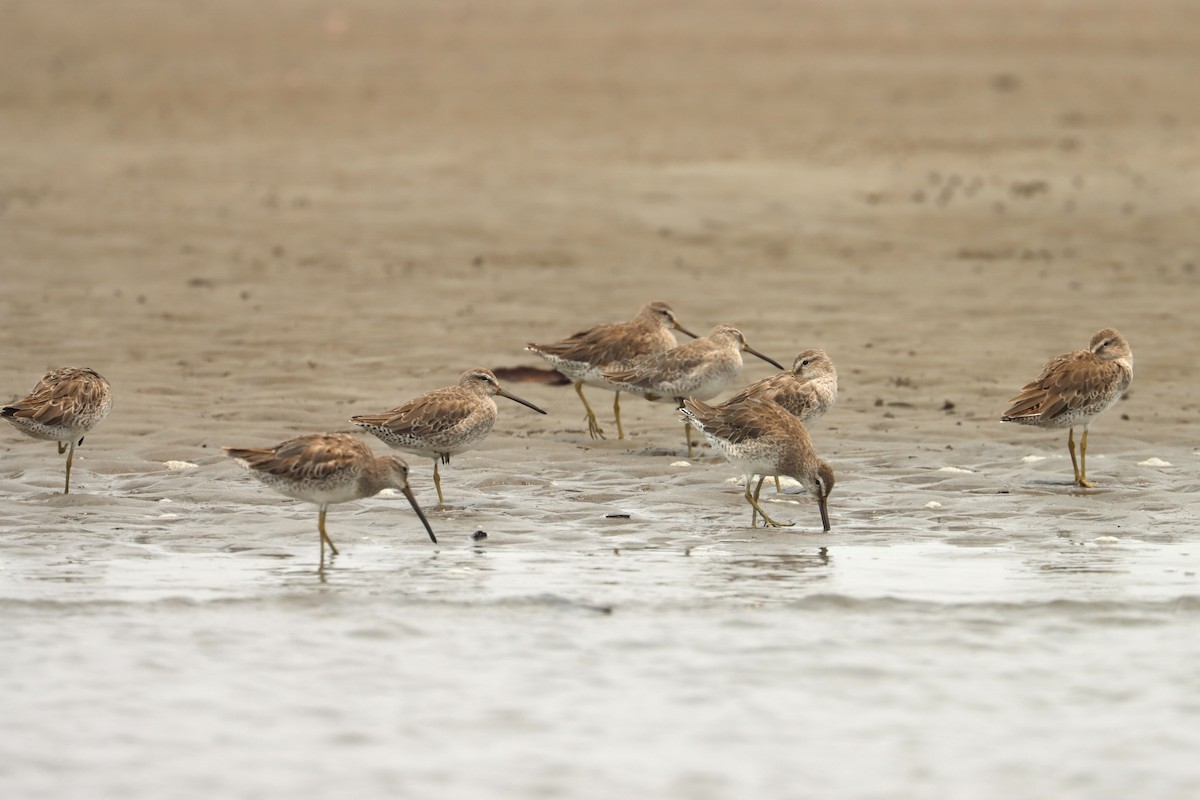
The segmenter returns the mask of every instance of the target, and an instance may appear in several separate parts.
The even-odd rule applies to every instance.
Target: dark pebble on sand
[[[488,537],[488,533],[482,530],[476,530],[472,535],[472,539],[476,541],[482,540]]]

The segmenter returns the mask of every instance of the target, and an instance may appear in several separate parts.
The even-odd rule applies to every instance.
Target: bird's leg
[[[326,532],[325,527],[325,522],[327,506],[321,503],[319,510],[318,526],[321,539],[321,562],[324,563],[324,548],[327,543],[333,555],[338,555],[338,550]]]
[[[782,493],[780,478],[777,474],[774,478],[775,487],[778,495]]]
[[[574,385],[575,389],[585,408],[589,435],[593,439],[597,438],[604,439],[603,431],[599,425],[595,415],[583,392],[583,381],[576,381]]]
[[[1080,482],[1080,471],[1076,456],[1075,445],[1073,437],[1073,426],[1069,428],[1068,445],[1073,467],[1074,477],[1074,482],[1079,485]]]
[[[70,442],[66,463],[66,477],[65,482],[64,495],[69,494],[70,480],[70,474],[75,446],[75,441]],[[62,451],[62,444],[60,443],[60,454]]]
[[[1081,439],[1080,448],[1080,464],[1079,473],[1077,477],[1077,484],[1082,487],[1087,488],[1094,488],[1094,485],[1089,482],[1086,478],[1086,454],[1088,434],[1088,428],[1085,426]]]
[[[435,456],[435,462],[433,479],[439,500],[439,505],[444,505],[444,499],[441,486],[439,471],[439,458]]]
[[[690,435],[691,427],[690,422],[686,421],[684,423],[685,439],[687,446],[687,457],[690,459],[693,453],[692,443]]]
[[[775,527],[790,527],[795,523],[779,523],[768,516],[758,503],[756,499],[752,494],[749,483],[747,480],[745,495],[747,500],[762,517],[764,521],[764,527],[768,526]],[[761,490],[761,481],[759,487]]]
[[[60,456],[66,451],[68,446],[67,443],[59,441],[61,442],[57,442],[57,451]]]
[[[625,439],[620,417],[620,410],[619,397],[620,393],[619,391],[615,393],[613,406],[616,423],[618,430],[618,439],[621,440]]]
[[[754,515],[758,513],[758,503],[763,483],[765,480],[765,476],[760,475],[759,480],[754,491],[753,497],[754,501],[751,505],[755,508],[752,514],[752,528],[754,525]]]

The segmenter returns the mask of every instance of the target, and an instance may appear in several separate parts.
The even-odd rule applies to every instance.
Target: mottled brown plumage
[[[678,408],[686,397],[709,400],[725,389],[740,373],[743,366],[742,352],[748,352],[782,370],[782,365],[749,346],[740,330],[732,325],[722,324],[714,327],[709,334],[660,353],[645,357],[626,369],[602,371],[603,378],[618,387],[651,401],[672,402]],[[690,425],[685,420],[685,435],[688,457],[692,455]]]
[[[615,392],[614,409],[619,439],[625,439],[620,419],[619,389],[601,377],[602,370],[627,368],[640,358],[668,350],[677,344],[673,331],[677,330],[691,337],[696,337],[678,322],[672,309],[666,302],[654,301],[643,306],[636,317],[628,321],[598,325],[578,332],[561,341],[545,344],[528,344],[525,349],[542,357],[573,381],[577,393],[585,407],[589,433],[592,438],[605,438],[582,389],[585,384]]]
[[[698,428],[730,463],[742,470],[746,482],[744,496],[752,508],[752,526],[756,525],[756,515],[761,514],[765,525],[778,526],[782,525],[769,517],[758,503],[762,482],[752,492],[751,485],[753,475],[784,475],[794,478],[816,497],[825,531],[830,530],[827,506],[827,499],[834,485],[834,474],[830,465],[817,457],[807,431],[797,418],[769,399],[750,396],[735,404],[709,405],[693,398],[686,399],[680,411],[682,418]]]
[[[832,361],[823,349],[809,349],[798,354],[794,359],[792,369],[752,383],[719,405],[735,405],[753,397],[773,400],[807,426],[817,422],[836,402],[838,386],[836,370]],[[781,491],[779,477],[775,476],[776,492]],[[761,492],[762,476],[754,496]]]
[[[111,387],[106,379],[90,368],[65,367],[53,370],[44,375],[27,396],[0,410],[0,415],[20,431],[33,438],[58,442],[59,454],[68,451],[64,494],[69,494],[71,465],[75,448],[83,442],[84,436],[103,420],[111,410],[112,398]]]
[[[438,467],[438,463],[448,463],[451,455],[467,451],[480,443],[491,432],[497,417],[497,406],[492,398],[497,395],[513,400],[543,414],[547,413],[535,405],[503,389],[492,372],[485,369],[473,369],[462,374],[457,385],[434,390],[381,414],[353,416],[350,420],[393,448],[434,459],[434,481],[440,503],[444,503]]]
[[[1069,427],[1068,444],[1074,471],[1074,483],[1089,488],[1093,486],[1086,478],[1086,455],[1088,427],[1092,419],[1115,404],[1129,387],[1133,374],[1133,359],[1131,347],[1116,329],[1104,328],[1093,336],[1088,347],[1055,357],[1046,363],[1038,377],[1023,387],[1020,393],[1010,401],[1010,407],[1001,417],[1002,421],[1048,428]],[[1076,459],[1073,430],[1077,425],[1083,428],[1079,460]]]
[[[266,485],[286,496],[315,503],[319,506],[318,528],[320,533],[322,563],[326,543],[336,556],[338,550],[325,531],[325,516],[329,505],[370,497],[385,488],[396,488],[405,495],[435,544],[436,538],[408,484],[408,466],[404,460],[395,456],[376,456],[364,442],[349,434],[320,433],[296,437],[266,448],[223,447],[224,452],[236,460]]]

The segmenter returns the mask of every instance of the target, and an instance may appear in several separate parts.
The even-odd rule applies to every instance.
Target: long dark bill
[[[432,542],[436,544],[437,540],[428,521],[422,511],[410,487],[405,486],[402,491],[405,496],[425,527]]]
[[[827,507],[827,497],[818,497],[818,503],[823,525],[823,530],[828,533],[831,529]]]
[[[770,358],[764,354],[755,350],[747,345],[744,349],[747,352],[765,361],[782,370],[785,368],[778,362]]]
[[[674,325],[674,329],[694,339],[699,338],[697,335],[676,322]]]
[[[497,393],[499,395],[519,403],[541,414],[547,414],[547,412],[534,404],[515,395],[510,393],[504,389],[500,389]]]

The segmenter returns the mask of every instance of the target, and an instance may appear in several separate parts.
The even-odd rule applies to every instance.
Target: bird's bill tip
[[[780,363],[760,352],[746,345],[745,351],[771,364],[782,371],[784,368]]]
[[[823,530],[828,533],[831,529],[827,506],[827,499],[823,497],[818,499],[819,508],[822,520]]]
[[[519,403],[541,414],[547,414],[547,412],[536,405],[501,388],[497,393],[501,396]]]
[[[435,535],[426,517],[420,507],[410,487],[405,486],[402,491],[424,526],[428,534],[431,541],[436,544],[437,540]]]

